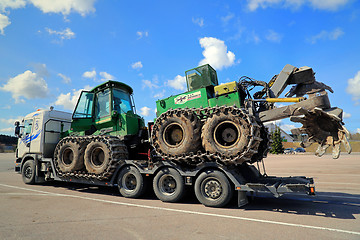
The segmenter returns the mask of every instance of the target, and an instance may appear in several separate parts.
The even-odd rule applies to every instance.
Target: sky
[[[114,80],[123,82],[133,87],[136,111],[148,121],[154,120],[156,100],[187,91],[184,72],[207,62],[216,69],[220,83],[236,81],[243,75],[267,82],[287,64],[298,67],[307,66],[312,67],[316,73],[316,79],[332,87],[335,93],[329,93],[331,105],[344,109],[344,124],[352,134],[360,131],[360,3],[356,0],[246,0],[178,1],[62,0],[0,0],[0,134],[14,135],[14,121],[38,109],[47,109],[52,105],[58,110],[72,112],[82,89],[88,90],[107,80]],[[286,131],[301,125],[283,119],[279,124]]]

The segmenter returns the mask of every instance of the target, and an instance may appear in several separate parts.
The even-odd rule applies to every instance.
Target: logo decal
[[[183,104],[189,101],[196,99],[201,98],[201,91],[199,91],[192,93],[188,94],[184,94],[179,96],[174,99],[174,103],[177,104]]]
[[[21,141],[25,144],[30,142],[34,140],[39,137],[39,136],[41,132],[41,130],[37,131],[37,132],[33,134],[29,134],[23,137],[22,137]]]

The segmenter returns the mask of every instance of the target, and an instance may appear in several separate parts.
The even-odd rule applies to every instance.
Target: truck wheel
[[[177,113],[173,112],[168,115],[163,119],[156,122],[156,126],[153,133],[153,139],[154,145],[156,149],[160,154],[162,153],[174,156],[186,153],[198,151],[201,143],[200,138],[200,131],[201,129],[199,120],[194,114],[186,112],[184,113]]]
[[[127,166],[121,170],[119,174],[118,180],[118,184],[119,192],[120,192],[122,196],[129,198],[136,198],[141,197],[146,189],[145,184],[143,177],[137,168],[132,166]]]
[[[181,200],[181,199],[184,195],[185,186],[184,185],[184,180],[177,170],[170,168],[163,168],[158,172],[154,178],[153,183],[153,187],[155,194],[161,201],[166,202],[177,202]]]
[[[211,153],[220,153],[222,156],[229,157],[235,156],[247,149],[249,141],[250,130],[247,123],[244,119],[237,116],[229,112],[227,114],[221,113],[208,118],[202,129],[201,137],[203,146],[205,150]]]
[[[226,176],[222,172],[215,170],[205,172],[201,173],[195,182],[195,194],[198,200],[204,205],[210,207],[222,207],[226,205],[231,199],[233,194],[233,190]]]
[[[89,173],[101,174],[102,173],[106,170],[109,164],[110,160],[110,155],[109,150],[106,144],[102,142],[95,141],[88,144],[85,151],[84,163],[86,168]]]
[[[34,160],[27,160],[24,164],[22,168],[22,178],[24,183],[29,184],[35,184],[35,173],[36,169],[35,168],[35,164]]]
[[[60,147],[60,149],[57,156],[58,165],[59,169],[63,172],[71,172],[79,170],[83,168],[84,166],[84,151],[82,146],[78,143],[68,142],[64,142]]]

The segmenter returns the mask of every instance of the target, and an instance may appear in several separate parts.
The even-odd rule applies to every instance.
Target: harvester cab
[[[73,114],[73,119],[71,129],[68,134],[72,136],[76,135],[80,136],[87,135],[101,135],[106,133],[111,135],[122,136],[134,135],[138,134],[141,128],[145,126],[143,118],[135,113],[135,108],[132,96],[133,91],[131,87],[123,83],[114,81],[108,81],[94,88],[90,91],[82,91]]]

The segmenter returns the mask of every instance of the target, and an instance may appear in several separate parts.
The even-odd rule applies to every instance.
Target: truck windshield
[[[129,111],[133,111],[129,93],[123,90],[119,89],[114,89],[113,92],[113,110],[114,110],[120,113],[126,113]]]
[[[75,110],[73,116],[73,118],[91,118],[91,114],[93,101],[93,93],[82,91],[84,92],[82,92]]]

